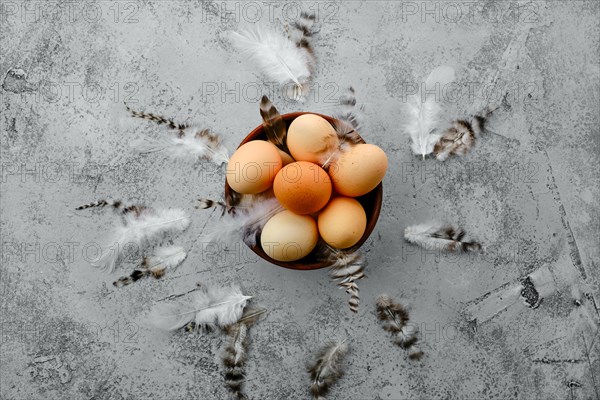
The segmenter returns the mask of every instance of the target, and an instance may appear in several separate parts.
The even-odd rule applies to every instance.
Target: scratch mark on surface
[[[197,287],[195,288],[190,290],[186,292],[178,294],[173,294],[163,298],[156,300],[156,302],[158,302],[168,300],[172,300],[177,298],[182,297],[186,295],[196,291],[200,289],[201,288]]]
[[[497,87],[502,70],[510,70],[516,67],[519,62],[521,51],[525,47],[532,28],[530,27],[519,33],[515,38],[513,38],[506,48],[499,63],[499,67],[488,75],[485,84],[488,87]],[[477,110],[481,110],[488,106],[489,98],[484,97],[473,106]]]
[[[590,352],[592,349],[592,347],[588,348],[586,342],[585,337],[582,331],[580,334],[584,344],[585,352],[585,353],[590,371],[592,382],[596,396],[597,399],[600,400],[600,395],[598,391],[598,387],[596,383],[596,380],[594,375],[591,361],[590,356]],[[592,343],[593,345],[593,340]]]
[[[533,353],[538,351],[542,349],[547,349],[547,348],[565,338],[567,336],[559,336],[561,337],[554,338],[545,342],[541,343],[535,345],[530,349],[531,344],[529,344],[522,349],[523,353],[527,355],[532,355]]]
[[[584,362],[584,360],[576,359],[553,359],[543,358],[541,359],[537,359],[531,360],[535,363],[552,364],[573,363],[577,363]]]
[[[573,264],[579,271],[584,280],[587,280],[587,275],[582,263],[579,249],[568,220],[564,206],[561,200],[560,194],[557,187],[550,159],[547,151],[544,151],[547,159],[551,182],[547,185],[553,194],[553,196],[559,207],[559,210],[561,217],[562,224],[567,233],[568,239],[567,239],[570,249],[570,256]]]

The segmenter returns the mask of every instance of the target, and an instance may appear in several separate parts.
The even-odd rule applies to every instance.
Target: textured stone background
[[[147,1],[109,1],[58,3],[2,1],[1,180],[2,226],[0,399],[225,399],[218,356],[222,338],[185,334],[163,335],[146,326],[143,318],[156,300],[193,289],[197,281],[217,284],[237,281],[270,313],[254,331],[246,387],[251,399],[299,399],[308,397],[305,364],[308,354],[329,339],[346,336],[352,340],[347,373],[331,393],[331,399],[598,399],[600,395],[599,278],[599,25],[598,1],[510,3],[506,2],[407,2],[377,1],[274,3]],[[390,160],[381,219],[368,244],[368,279],[361,282],[361,307],[357,316],[349,313],[345,294],[328,281],[327,271],[295,272],[271,266],[242,250],[211,258],[196,240],[204,227],[218,222],[215,214],[193,210],[197,196],[219,197],[223,182],[222,171],[209,166],[135,155],[129,144],[140,137],[167,134],[162,128],[127,117],[122,103],[217,130],[231,149],[260,122],[256,98],[267,93],[283,111],[306,110],[332,112],[341,93],[352,84],[365,111],[364,138],[385,148]],[[192,227],[174,242],[191,250],[185,264],[161,281],[146,280],[121,290],[110,283],[134,266],[130,263],[110,276],[89,266],[96,244],[105,244],[115,219],[110,213],[74,212],[75,206],[108,196],[152,205],[181,207],[192,213]],[[418,82],[440,63],[455,66],[459,83],[470,88],[447,107],[449,117],[479,109],[488,88],[494,104],[508,91],[505,107],[490,120],[490,131],[469,155],[445,164],[412,156],[402,129],[404,82]],[[268,24],[293,18],[299,7],[319,11],[319,31],[315,45],[319,63],[314,94],[304,105],[286,101],[232,50],[221,33],[251,19]],[[488,245],[486,255],[457,257],[423,253],[401,241],[405,226],[439,218],[458,223]],[[420,327],[424,361],[409,363],[404,352],[394,347],[374,316],[374,298],[384,291],[410,304],[412,322]],[[522,279],[531,273],[544,301],[532,310],[519,299]]]

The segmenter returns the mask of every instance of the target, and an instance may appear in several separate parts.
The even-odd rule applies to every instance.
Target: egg
[[[297,161],[282,168],[276,176],[273,183],[273,188],[275,196],[278,200],[285,208],[298,214],[308,214],[316,212],[326,205],[331,196],[332,190],[331,180],[328,175],[322,168],[315,164],[304,161]]]
[[[303,114],[294,119],[291,123],[288,129],[286,143],[292,157],[298,161],[307,161],[320,164],[320,166],[339,145],[339,141],[335,130],[331,124],[323,118],[314,114]]]
[[[321,238],[328,244],[333,247],[339,249],[345,249],[353,246],[360,240],[366,230],[367,220],[366,214],[362,206],[356,199],[348,197],[334,197],[327,205],[324,209],[319,212],[317,224]]]
[[[270,188],[275,177],[282,167],[282,159],[276,146],[269,142],[260,140],[253,140],[239,147],[231,157],[228,163],[226,180],[230,187],[237,192],[243,194],[254,194],[262,192]]]
[[[388,164],[387,156],[383,150],[377,146],[372,144],[356,144],[344,152],[335,160],[331,164],[329,170],[334,189],[340,194],[351,197],[355,197],[363,195],[374,189],[382,180],[385,175]]]
[[[319,238],[316,221],[310,216],[296,214],[288,210],[284,210],[270,218],[262,229],[260,240],[262,249],[267,255],[273,259],[286,262],[298,260],[308,255],[315,247]]]

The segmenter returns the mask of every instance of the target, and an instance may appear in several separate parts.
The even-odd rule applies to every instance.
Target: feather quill
[[[330,269],[330,276],[332,280],[336,282],[339,287],[345,289],[346,293],[350,295],[348,302],[350,310],[355,313],[358,312],[358,308],[360,301],[359,290],[357,281],[366,277],[364,270],[366,262],[361,252],[357,250],[353,251],[335,249],[326,244],[321,244],[317,252],[317,257],[327,263]]]
[[[228,244],[233,244],[241,240],[250,246],[254,246],[257,240],[257,236],[269,219],[274,215],[284,209],[274,197],[259,201],[255,201],[247,207],[237,207],[235,213],[229,213],[223,216],[218,225],[210,232],[204,235],[203,240],[206,242],[220,242]]]
[[[127,246],[136,246],[135,249],[141,251],[155,243],[166,235],[183,232],[190,225],[190,219],[183,210],[177,209],[162,209],[156,210],[149,208],[135,208],[136,212],[130,212],[123,215],[123,220],[122,225],[117,228],[114,234],[114,238],[111,242],[111,248],[96,262],[91,265],[113,272],[123,256]]]
[[[487,110],[481,113],[473,115],[469,120],[465,119],[459,119],[452,122],[451,126],[445,130],[434,147],[433,152],[438,160],[443,161],[447,159],[450,155],[455,155],[462,156],[468,153],[474,145],[478,137],[480,137],[485,130],[485,125],[489,117],[498,107]]]
[[[429,94],[422,90],[417,94],[412,96],[407,103],[407,110],[409,115],[409,119],[406,128],[411,137],[411,149],[416,154],[422,155],[423,158],[432,152],[435,145],[440,140],[441,134],[435,132],[438,126],[441,107],[438,102],[440,99],[435,95]],[[454,69],[448,66],[440,66],[432,71],[425,82],[425,90],[431,90],[439,84],[439,88],[443,88],[446,85],[454,81],[455,77]]]
[[[404,237],[409,242],[420,246],[426,249],[431,250],[458,252],[467,252],[481,250],[483,246],[479,243],[474,241],[470,241],[466,239],[466,234],[464,230],[453,225],[435,222],[429,223],[410,226],[405,229]]]
[[[251,296],[243,295],[239,287],[233,285],[229,287],[202,286],[199,291],[195,292],[191,301],[170,303],[157,305],[150,314],[150,323],[160,330],[173,331],[187,326],[193,323],[196,328],[205,327],[212,328],[217,326],[222,328],[235,323],[242,317],[243,310]]]
[[[408,351],[408,355],[410,359],[417,360],[424,355],[417,345],[417,330],[407,325],[409,318],[409,314],[403,305],[397,303],[390,297],[384,294],[378,297],[376,304],[377,316],[385,330],[392,333],[394,337],[394,343]]]
[[[270,28],[256,25],[243,30],[229,32],[229,38],[233,46],[239,51],[242,56],[249,58],[256,64],[264,75],[282,86],[291,83],[293,89],[292,98],[299,101],[307,92],[316,63],[308,37],[304,35],[297,42]]]
[[[241,318],[237,323],[227,326],[225,329],[227,336],[222,356],[222,361],[226,386],[237,399],[247,399],[247,397],[243,392],[243,384],[246,378],[245,371],[249,341],[248,333],[250,329],[267,310],[262,309],[258,309],[251,307],[246,307]]]
[[[324,346],[316,355],[314,361],[309,364],[307,368],[310,375],[310,391],[314,399],[322,399],[329,392],[330,386],[334,384],[343,374],[344,370],[343,360],[348,352],[348,343],[344,340],[331,342]]]
[[[268,140],[274,144],[282,150],[287,152],[286,137],[287,129],[286,124],[278,111],[267,96],[263,95],[260,104],[260,113],[263,120],[263,127]]]
[[[124,276],[113,282],[113,285],[117,287],[121,287],[135,282],[141,278],[148,276],[152,276],[156,279],[160,279],[165,273],[167,269],[174,269],[185,260],[187,254],[182,246],[169,246],[156,249],[152,256],[144,257],[140,267],[136,269],[128,276]]]

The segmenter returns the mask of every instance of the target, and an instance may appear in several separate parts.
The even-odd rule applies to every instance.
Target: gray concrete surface
[[[2,1],[1,60],[2,79],[1,292],[0,399],[226,399],[218,358],[222,337],[158,333],[143,322],[154,301],[193,289],[196,282],[215,283],[239,282],[270,313],[254,331],[246,387],[251,399],[308,399],[305,363],[310,352],[329,339],[346,336],[352,341],[346,376],[331,391],[331,399],[600,399],[599,277],[599,13],[598,1],[509,3],[505,2],[407,2],[375,1],[272,3],[253,2],[107,1],[60,3]],[[203,165],[134,155],[129,144],[139,137],[166,134],[162,128],[127,117],[122,103],[217,130],[231,149],[260,122],[255,92],[268,94],[283,111],[308,110],[331,113],[342,91],[352,84],[365,108],[364,138],[386,149],[391,164],[384,182],[385,200],[378,227],[365,247],[369,258],[368,278],[360,282],[362,304],[357,316],[349,313],[345,294],[328,281],[327,271],[295,272],[272,266],[241,250],[212,258],[196,240],[205,227],[217,223],[217,216],[193,209],[197,196],[219,197],[223,184],[222,171]],[[104,244],[116,219],[109,213],[75,212],[73,207],[106,196],[158,206],[182,207],[192,213],[192,227],[175,241],[191,250],[181,268],[159,281],[146,280],[121,290],[110,283],[133,267],[131,263],[108,275],[89,266],[96,244]],[[472,89],[448,106],[448,115],[460,115],[480,108],[485,87],[495,88],[493,103],[509,90],[508,105],[491,119],[488,133],[468,156],[443,164],[413,156],[403,131],[403,82],[418,82],[440,63],[455,66],[459,83]],[[299,7],[319,11],[317,93],[303,105],[285,101],[233,52],[221,33],[251,19],[267,24],[292,18]],[[486,255],[453,257],[424,253],[403,243],[402,232],[407,225],[439,218],[458,223],[488,246]],[[410,304],[412,321],[419,326],[425,359],[409,363],[404,352],[394,347],[374,316],[374,298],[385,292]],[[519,297],[521,279],[531,274],[543,300],[537,309],[527,308]]]

